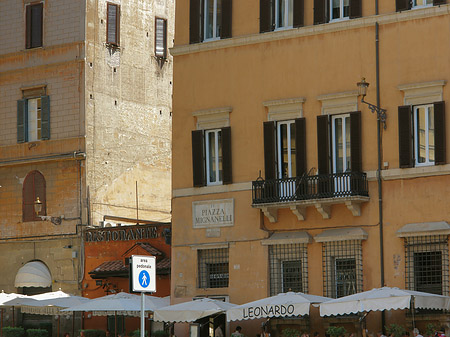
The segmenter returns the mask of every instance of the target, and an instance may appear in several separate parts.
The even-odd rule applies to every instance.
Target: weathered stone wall
[[[161,221],[170,221],[171,115],[172,71],[172,59],[170,55],[161,67],[154,55],[155,28],[155,17],[166,18],[168,23],[168,46],[172,46],[174,15],[174,0],[157,1],[129,0],[115,1],[120,7],[120,46],[116,50],[105,45],[107,16],[106,1],[91,1],[87,2],[86,90],[86,113],[87,183],[90,191],[91,219],[93,225],[97,225],[104,214],[136,218],[136,181],[138,186],[139,218]]]

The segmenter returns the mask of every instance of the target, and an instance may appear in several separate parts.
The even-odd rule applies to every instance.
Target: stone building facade
[[[16,281],[20,269],[30,262],[38,262],[49,283],[45,289],[61,290],[74,294],[81,294],[81,282],[84,276],[84,253],[81,238],[86,226],[100,226],[106,216],[148,220],[170,222],[172,58],[167,51],[172,44],[174,29],[174,0],[124,0],[102,1],[95,0],[75,1],[66,0],[18,1],[8,0],[0,2],[0,11],[7,20],[0,21],[0,115],[2,122],[0,134],[0,264],[4,272],[0,278],[0,287],[6,292],[33,292],[43,290]],[[42,204],[39,214],[35,214],[34,205],[38,197]]]

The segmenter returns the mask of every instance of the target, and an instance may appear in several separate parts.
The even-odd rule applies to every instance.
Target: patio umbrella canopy
[[[326,302],[320,304],[320,316],[341,315],[363,312],[390,310],[409,309],[412,301],[414,304],[414,308],[445,310],[450,310],[450,297],[446,296],[422,292],[408,290],[404,290],[397,288],[384,287],[382,288],[375,288],[369,291],[355,294],[343,297]]]
[[[141,304],[141,296],[122,292],[120,293],[89,300],[88,302],[75,306],[68,307],[67,309],[62,310],[63,312],[72,311],[88,311],[92,312],[94,316],[104,316],[117,314],[136,317],[140,316]],[[169,299],[145,295],[145,303],[144,307],[146,312],[152,312],[159,308],[169,305]]]
[[[220,313],[223,313],[237,305],[208,298],[202,298],[191,301],[177,304],[161,308],[154,311],[154,321],[163,322],[192,322],[204,317]]]
[[[275,296],[270,297],[251,302],[231,308],[227,312],[227,321],[243,320],[264,318],[277,317],[304,316],[309,314],[311,303],[320,303],[331,300],[331,298],[301,293],[289,292],[285,293],[281,293]]]
[[[19,294],[13,293],[4,293],[4,291],[3,290],[0,294],[0,306],[5,306],[4,303],[13,300],[17,298],[25,298],[28,296],[26,295]]]

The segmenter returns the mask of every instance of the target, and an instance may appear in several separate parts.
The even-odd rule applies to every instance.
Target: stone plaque
[[[217,227],[230,226],[234,226],[234,199],[223,199],[221,200],[200,201],[192,203],[193,225],[194,228]]]

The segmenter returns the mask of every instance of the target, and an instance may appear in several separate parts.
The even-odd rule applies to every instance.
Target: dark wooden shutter
[[[26,8],[26,49],[33,48],[42,46],[43,34],[42,35],[43,29],[43,3],[38,3],[40,4],[28,5]]]
[[[435,164],[437,165],[446,163],[446,143],[445,120],[445,102],[441,101],[443,102],[438,102],[434,103],[434,116],[435,138]]]
[[[192,144],[193,178],[193,183],[194,187],[199,187],[205,185],[205,170],[204,147],[204,141],[203,130],[196,130],[192,132]]]
[[[326,17],[326,12],[327,4],[326,4],[328,0],[314,0],[314,24],[320,24],[325,23],[327,22]]]
[[[356,172],[362,172],[362,151],[361,132],[362,128],[361,127],[361,111],[357,111],[350,113],[350,132],[351,164],[351,171]]]
[[[220,33],[220,36],[223,40],[223,38],[231,38],[232,36],[232,0],[222,0],[222,25]]]
[[[294,0],[293,9],[293,25],[295,28],[304,26],[304,0]]]
[[[190,35],[190,44],[198,43],[201,42],[201,32],[200,25],[201,19],[200,4],[201,0],[190,0],[190,15],[189,13],[190,21],[189,33]]]
[[[402,11],[409,10],[411,7],[411,0],[396,0],[396,10],[397,12]]]
[[[276,152],[275,143],[275,123],[270,121],[264,123],[264,149],[265,171],[265,179],[267,180],[276,178],[275,161]]]
[[[119,22],[120,14],[120,9],[119,5],[107,3],[107,38],[106,42],[109,44],[115,45],[119,45],[119,36],[120,26]]]
[[[273,30],[273,10],[274,12],[273,0],[260,0],[260,33],[268,32]]]
[[[232,162],[231,139],[231,127],[226,127],[221,129],[222,137],[222,155],[223,177],[223,184],[232,184]]]
[[[360,0],[350,0],[350,13],[349,17],[352,19],[354,18],[358,18],[362,16],[362,1]]]
[[[446,0],[433,0],[433,4],[434,6],[446,4]]]
[[[27,142],[27,101],[26,99],[22,99],[17,101],[17,142],[20,143]]]
[[[328,115],[321,115],[317,117],[317,133],[318,155],[318,174],[329,174],[329,119]]]
[[[42,96],[41,99],[41,139],[46,140],[50,139],[50,100],[49,96]]]
[[[400,168],[405,168],[413,166],[413,160],[412,137],[412,119],[411,106],[398,106],[398,117],[399,139],[399,164]]]
[[[306,122],[305,118],[299,118],[295,120],[295,130],[296,162],[296,177],[300,177],[307,172],[306,153]]]

